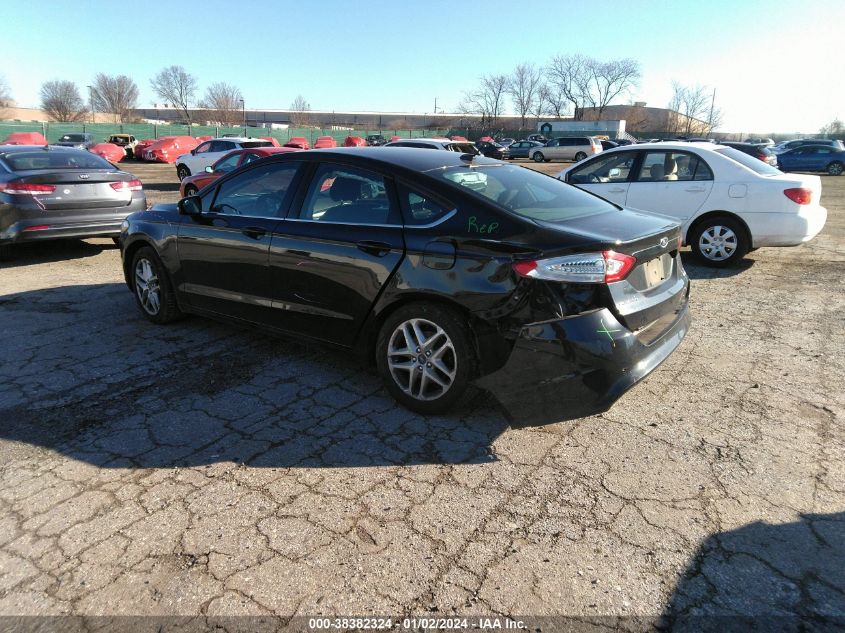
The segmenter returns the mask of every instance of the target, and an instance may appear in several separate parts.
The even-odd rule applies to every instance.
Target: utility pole
[[[437,112],[437,97],[435,97],[434,102],[434,114],[438,113]]]
[[[711,101],[711,106],[708,121],[708,135],[712,134],[713,128],[713,119],[715,99],[716,89],[714,88]]]
[[[244,137],[248,136],[247,135],[247,122],[245,108],[245,102],[243,98],[241,98],[240,101],[242,105],[243,117],[243,121]]]
[[[89,85],[87,87],[89,91],[89,97],[92,119],[92,124],[95,123],[95,112],[94,105],[93,86]]]

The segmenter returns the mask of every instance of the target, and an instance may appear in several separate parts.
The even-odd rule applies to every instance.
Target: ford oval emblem
[[[669,241],[668,238],[664,237],[660,239],[660,246],[661,248],[665,248],[668,244]]]
[[[83,180],[85,180],[89,179],[89,174],[79,174],[79,178]]]

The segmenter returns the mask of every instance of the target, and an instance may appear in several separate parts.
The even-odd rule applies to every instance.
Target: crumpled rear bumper
[[[508,411],[514,423],[537,424],[582,417],[606,410],[628,390],[650,373],[678,347],[689,329],[690,319],[687,296],[683,296],[676,309],[640,332],[633,333],[620,323],[608,308],[559,320],[526,325],[519,333],[508,361],[501,369],[478,380],[477,385],[491,392]]]

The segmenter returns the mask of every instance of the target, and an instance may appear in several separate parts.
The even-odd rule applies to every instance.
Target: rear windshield
[[[761,175],[777,175],[781,173],[779,170],[760,160],[750,155],[733,148],[727,147],[714,150],[717,152],[733,160]]]
[[[240,143],[241,148],[251,148],[273,146],[272,142],[264,140],[260,141],[248,141]]]
[[[452,186],[469,190],[495,203],[520,216],[534,220],[556,222],[617,210],[615,206],[599,198],[554,178],[523,167],[510,165],[488,165],[484,166],[459,166],[428,173]]]
[[[446,149],[456,152],[474,154],[478,154],[477,148],[471,143],[457,142],[459,143],[452,143],[445,145]]]
[[[96,155],[85,151],[57,152],[40,150],[38,151],[9,153],[2,157],[5,164],[13,171],[64,169],[114,169],[113,165]]]
[[[67,134],[60,137],[60,142],[82,142],[86,140],[84,134]]]

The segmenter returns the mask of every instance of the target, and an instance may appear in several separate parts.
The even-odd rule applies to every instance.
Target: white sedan
[[[188,153],[180,155],[176,161],[177,177],[181,181],[192,175],[200,173],[231,151],[241,149],[273,146],[272,142],[268,140],[244,137],[225,137],[205,141]]]
[[[611,149],[563,170],[558,178],[625,207],[669,216],[681,222],[685,242],[703,262],[713,266],[725,266],[740,260],[748,251],[764,246],[794,246],[810,240],[822,230],[828,213],[820,204],[821,180],[816,175],[786,174],[751,156],[731,148],[710,143],[647,143]]]

